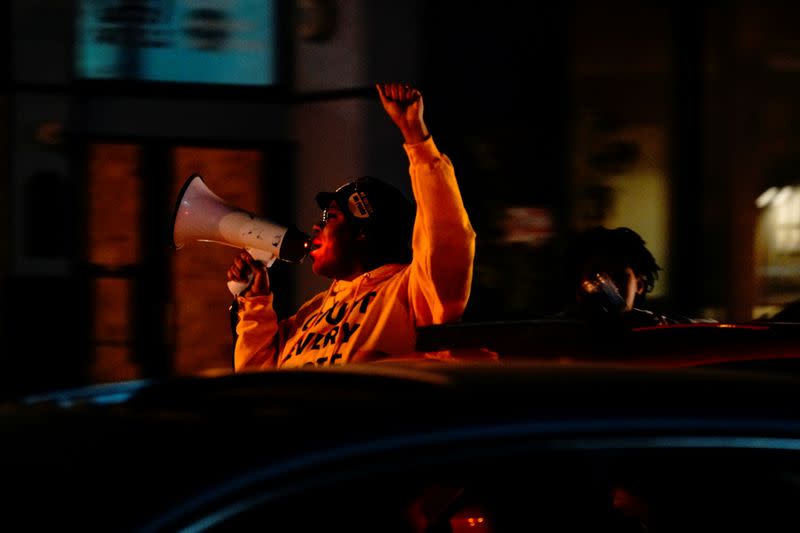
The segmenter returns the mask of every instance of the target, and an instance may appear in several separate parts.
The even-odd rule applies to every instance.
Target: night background
[[[5,185],[0,200],[3,393],[8,394],[57,386],[209,371],[231,366],[231,341],[225,273],[237,250],[217,244],[193,243],[174,251],[168,233],[171,211],[182,182],[194,172],[230,204],[308,231],[320,215],[313,196],[365,173],[381,177],[411,194],[401,136],[381,108],[373,84],[380,81],[408,81],[424,94],[426,122],[440,150],[451,157],[478,240],[473,291],[464,321],[535,319],[558,311],[566,301],[560,285],[559,252],[570,232],[595,225],[628,226],[641,234],[663,269],[649,303],[657,310],[733,322],[768,317],[800,296],[800,101],[800,9],[790,2],[559,2],[486,3],[445,1],[290,0],[13,0],[3,6],[4,41],[0,50],[0,156]],[[270,271],[278,312],[287,313],[328,284],[307,266],[277,262]]]

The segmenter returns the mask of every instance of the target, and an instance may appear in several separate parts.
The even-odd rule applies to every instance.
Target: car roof
[[[731,409],[756,406],[759,399],[768,399],[766,406],[773,410],[781,406],[775,397],[785,393],[790,399],[800,378],[796,376],[740,370],[730,371],[711,368],[663,368],[616,362],[591,362],[570,360],[546,361],[517,359],[491,362],[443,362],[430,360],[357,364],[329,367],[241,372],[220,372],[213,375],[197,375],[128,381],[81,387],[25,396],[0,408],[8,413],[41,413],[53,417],[88,413],[119,418],[160,415],[173,419],[224,416],[267,419],[273,424],[288,416],[298,420],[325,412],[323,404],[335,404],[337,413],[357,418],[381,410],[400,418],[411,412],[416,419],[429,413],[434,417],[444,410],[456,417],[461,411],[470,416],[483,411],[492,413],[499,407],[509,410],[571,405],[583,409],[587,395],[595,395],[591,405],[611,409],[624,408],[632,396],[642,396],[641,405],[653,408],[668,404],[670,409],[697,408],[707,405],[719,405]],[[744,399],[739,393],[740,387],[758,395]]]
[[[457,354],[482,349],[490,350],[506,361],[519,359],[549,361],[566,360],[617,363],[628,363],[643,366],[672,367],[722,365],[769,369],[791,372],[800,371],[800,323],[760,321],[736,322],[701,322],[630,328],[608,322],[596,323],[576,320],[545,319],[535,320],[468,322],[430,326],[419,328],[416,349],[426,352],[450,350]]]

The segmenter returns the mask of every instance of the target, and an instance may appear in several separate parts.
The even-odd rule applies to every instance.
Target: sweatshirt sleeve
[[[409,158],[412,190],[417,207],[412,240],[413,256],[409,285],[410,300],[417,327],[459,320],[464,312],[471,290],[476,236],[463,203],[452,163],[447,156],[440,152],[430,137],[422,142],[404,146]]]
[[[236,325],[236,340],[234,348],[234,372],[252,369],[262,369],[275,367],[279,348],[279,326],[277,316],[273,307],[273,294],[263,296],[249,297],[237,297],[238,307],[238,321]]]

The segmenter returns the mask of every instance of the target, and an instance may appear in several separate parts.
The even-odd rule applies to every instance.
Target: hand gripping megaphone
[[[171,236],[174,249],[179,250],[189,241],[211,242],[233,247],[246,249],[255,259],[259,260],[267,267],[272,266],[276,259],[299,264],[306,258],[310,248],[310,236],[302,232],[294,226],[282,226],[239,208],[231,206],[209,189],[200,174],[192,174],[183,185],[179,193],[171,218]],[[250,283],[239,284],[229,281],[229,289],[236,295],[247,287]]]

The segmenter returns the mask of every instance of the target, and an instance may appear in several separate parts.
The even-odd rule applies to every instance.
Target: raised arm
[[[409,299],[416,326],[445,323],[460,319],[467,303],[471,287],[476,237],[463,202],[452,163],[447,156],[439,152],[423,118],[424,107],[422,94],[417,88],[403,83],[376,84],[381,103],[387,114],[400,130],[405,141],[404,148],[409,158],[409,171],[412,189],[417,208],[412,241],[413,256],[409,281]]]
[[[385,83],[376,85],[381,102],[385,110],[394,123],[398,126],[404,138],[406,144],[414,144],[426,140],[430,135],[423,118],[424,106],[422,95],[419,90],[407,84],[397,83]]]

